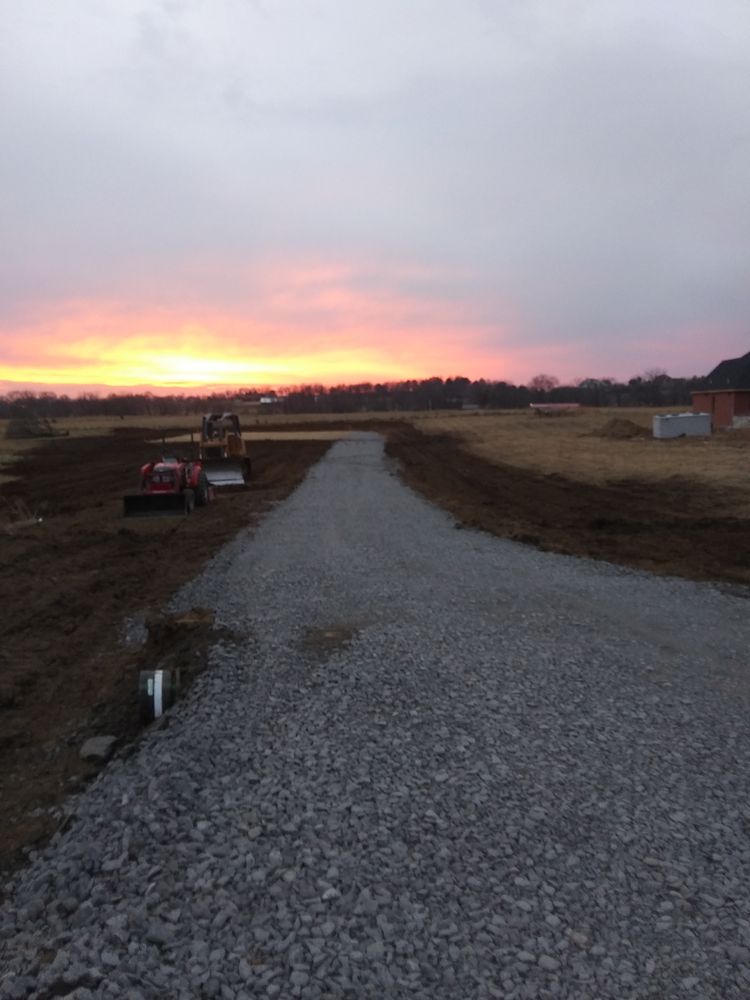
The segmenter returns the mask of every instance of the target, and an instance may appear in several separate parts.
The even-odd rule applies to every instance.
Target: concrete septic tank
[[[711,415],[707,413],[682,413],[678,414],[654,415],[652,424],[653,437],[659,439],[678,438],[686,436],[711,436]]]

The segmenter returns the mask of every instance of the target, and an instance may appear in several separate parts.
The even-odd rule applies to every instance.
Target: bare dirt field
[[[49,835],[58,823],[50,809],[96,769],[80,760],[79,747],[88,736],[105,733],[129,740],[139,729],[136,683],[141,654],[123,644],[124,621],[130,616],[159,612],[178,587],[197,573],[205,561],[223,544],[296,487],[309,466],[327,450],[328,441],[259,441],[252,449],[254,478],[249,491],[220,496],[212,505],[188,517],[124,520],[121,515],[121,495],[136,488],[139,466],[159,451],[147,442],[158,433],[187,428],[189,418],[179,422],[143,427],[115,424],[113,434],[102,424],[69,437],[23,443],[15,452],[16,463],[4,470],[15,477],[0,484],[0,608],[0,814],[0,868],[17,862],[21,848]],[[152,645],[170,645],[175,639],[163,627],[153,629]],[[191,640],[198,647],[208,638],[199,628]],[[148,653],[159,656],[166,650],[153,647]],[[29,524],[28,514],[44,520]]]
[[[255,476],[250,491],[227,495],[190,517],[123,521],[120,496],[135,487],[138,466],[160,450],[154,441],[194,430],[192,419],[59,421],[71,437],[31,442],[0,442],[0,452],[8,458],[0,488],[0,607],[0,814],[0,868],[22,861],[21,849],[47,837],[57,826],[55,805],[97,769],[79,759],[79,747],[89,735],[112,733],[125,743],[139,731],[136,686],[137,669],[186,640],[157,619],[148,649],[129,647],[123,641],[125,620],[145,612],[157,615],[180,585],[192,578],[218,548],[292,490],[335,437],[350,429],[371,429],[386,434],[388,453],[400,462],[405,480],[428,498],[450,511],[458,523],[547,549],[726,585],[750,583],[750,439],[740,434],[719,434],[708,440],[652,441],[647,434],[652,411],[591,411],[549,420],[514,410],[508,413],[335,416],[316,418],[267,417],[248,422]],[[210,627],[190,630],[188,643],[197,657],[210,636]]]
[[[661,484],[677,476],[685,484],[704,483],[723,489],[737,487],[745,497],[745,514],[750,515],[750,431],[719,432],[708,438],[653,439],[651,432],[652,416],[667,411],[654,409],[584,409],[546,418],[524,410],[446,415],[422,415],[414,421],[416,427],[426,433],[454,435],[471,453],[491,461],[588,483],[603,484],[637,480]],[[726,499],[732,511],[739,497],[733,495]]]

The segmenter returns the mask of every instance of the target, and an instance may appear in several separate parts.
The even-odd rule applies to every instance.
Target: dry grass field
[[[414,422],[417,428],[429,434],[452,434],[472,453],[495,463],[500,462],[531,470],[596,484],[641,480],[654,482],[678,478],[745,490],[750,511],[750,434],[746,431],[720,432],[709,438],[689,438],[658,440],[651,438],[651,421],[654,414],[670,412],[662,409],[582,409],[558,416],[542,417],[530,412],[517,410],[448,415],[419,415]],[[628,436],[628,423],[642,429],[642,436]]]

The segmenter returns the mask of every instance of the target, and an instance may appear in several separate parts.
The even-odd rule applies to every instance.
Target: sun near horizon
[[[230,300],[223,304],[197,293],[191,303],[176,305],[177,295],[163,305],[134,298],[83,298],[42,303],[0,320],[0,391],[114,392],[151,391],[157,394],[195,390],[208,391],[385,382],[455,376],[523,384],[542,371],[568,383],[586,377],[628,378],[651,367],[667,367],[672,375],[696,375],[716,363],[706,347],[717,338],[705,329],[674,329],[667,340],[645,332],[636,350],[626,342],[591,344],[572,338],[565,341],[529,337],[523,316],[513,314],[503,323],[485,313],[480,302],[451,301],[443,292],[421,293],[354,279],[349,269],[319,264],[313,267],[279,266],[264,273],[250,304]],[[430,283],[424,273],[403,271],[401,281]]]
[[[288,387],[307,384],[331,385],[465,375],[469,377],[507,378],[511,367],[519,374],[522,366],[481,345],[483,331],[459,314],[436,308],[418,311],[404,303],[345,299],[342,292],[338,302],[329,302],[323,312],[300,310],[298,316],[275,315],[273,309],[257,310],[250,319],[242,311],[201,308],[187,314],[175,309],[126,308],[109,302],[75,302],[41,312],[30,320],[0,329],[4,348],[0,354],[0,387],[88,391],[120,391],[147,387],[157,392],[248,387]]]

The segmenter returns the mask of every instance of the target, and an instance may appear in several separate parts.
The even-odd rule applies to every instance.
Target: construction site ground
[[[11,471],[17,477],[0,485],[0,809],[0,871],[23,860],[22,849],[47,838],[60,823],[56,807],[76,787],[96,773],[97,767],[80,759],[80,746],[90,735],[116,735],[122,745],[137,736],[140,726],[136,686],[139,667],[174,652],[175,643],[189,643],[183,654],[193,667],[199,664],[202,648],[211,638],[210,624],[198,621],[181,637],[159,615],[171,596],[222,545],[292,491],[310,467],[328,449],[329,441],[259,441],[253,448],[253,481],[250,490],[223,494],[215,502],[187,517],[122,518],[122,494],[137,490],[139,465],[158,454],[158,445],[148,444],[162,432],[153,426],[126,428],[103,437],[87,436],[52,439],[23,450]],[[143,618],[153,618],[148,650],[127,642],[128,624],[138,634]],[[29,514],[43,521],[29,524]]]
[[[595,558],[660,574],[716,582],[726,586],[739,585],[738,594],[750,583],[750,440],[737,437],[731,448],[742,485],[670,473],[660,478],[640,476],[631,468],[628,476],[596,483],[484,457],[469,449],[458,436],[444,432],[426,434],[410,426],[393,427],[386,450],[401,462],[406,481],[431,500],[449,510],[462,526],[475,528],[558,553]],[[653,442],[668,447],[675,465],[689,449],[702,447],[702,441]],[[628,448],[631,442],[614,442],[611,449]]]
[[[154,439],[190,431],[189,419],[181,426],[120,427],[105,436],[55,438],[23,450],[10,470],[15,478],[0,484],[0,640],[0,799],[4,821],[0,826],[0,870],[23,862],[23,850],[47,838],[60,822],[59,803],[97,770],[80,759],[80,746],[89,735],[113,734],[126,746],[140,731],[136,686],[138,668],[181,647],[185,660],[200,660],[202,648],[213,639],[210,623],[199,618],[182,632],[158,615],[173,593],[223,544],[295,489],[310,466],[329,448],[331,434],[294,439],[293,431],[374,429],[387,435],[387,449],[412,487],[452,513],[458,527],[476,528],[552,551],[595,558],[656,572],[712,581],[750,595],[750,539],[747,489],[671,476],[662,480],[630,478],[602,483],[587,482],[481,457],[450,432],[426,433],[404,420],[279,421],[284,438],[252,441],[254,475],[251,490],[221,496],[215,504],[186,518],[122,519],[121,495],[136,485],[138,465],[154,455]],[[147,647],[127,644],[128,621],[134,629],[151,615],[151,637]],[[747,448],[737,448],[737,461],[747,463]]]

